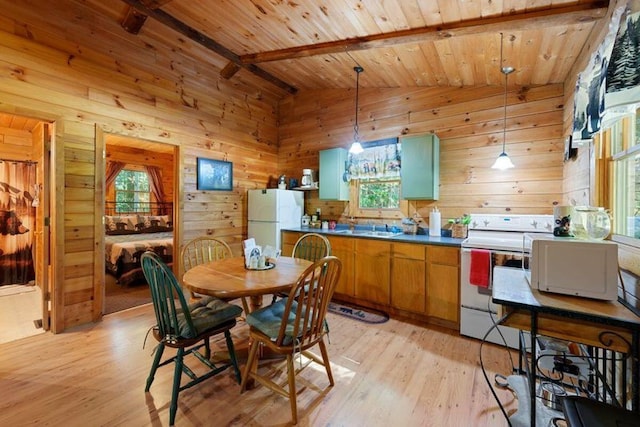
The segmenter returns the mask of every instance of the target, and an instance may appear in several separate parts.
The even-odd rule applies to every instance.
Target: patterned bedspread
[[[171,231],[166,232],[121,235],[109,235],[105,236],[106,241],[105,246],[106,266],[108,271],[117,277],[134,268],[139,268],[139,256],[143,251],[151,250],[159,254],[165,261],[170,262],[172,257],[173,247],[173,236]]]

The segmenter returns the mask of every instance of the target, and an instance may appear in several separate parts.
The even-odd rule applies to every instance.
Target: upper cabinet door
[[[334,149],[322,150],[319,153],[319,199],[325,200],[349,201],[349,188],[348,183],[343,180],[348,153],[346,149],[340,148],[332,148]]]
[[[402,199],[438,200],[439,196],[439,140],[437,136],[433,134],[408,136],[401,138],[402,149],[401,150],[401,165]]]

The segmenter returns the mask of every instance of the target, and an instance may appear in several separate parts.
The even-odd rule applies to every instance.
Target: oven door
[[[509,327],[499,326],[500,334],[494,328],[489,335],[486,335],[498,320],[496,305],[491,302],[492,274],[494,265],[513,268],[522,268],[523,257],[521,252],[491,250],[491,263],[489,287],[485,288],[470,284],[471,256],[472,248],[463,248],[461,255],[461,306],[460,333],[465,336],[480,339],[486,338],[487,341],[501,345],[505,343],[512,348],[519,348],[519,337],[518,330]]]
[[[523,257],[522,252],[495,250],[490,250],[491,254],[491,263],[489,285],[487,288],[477,286],[470,284],[471,258],[471,248],[463,248],[461,256],[461,305],[464,307],[496,313],[496,308],[494,304],[490,302],[493,276],[493,268],[497,266],[522,269]]]

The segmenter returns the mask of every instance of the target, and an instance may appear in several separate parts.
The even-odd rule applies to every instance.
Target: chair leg
[[[250,378],[253,371],[253,366],[256,365],[257,367],[257,352],[259,345],[258,340],[252,340],[249,351],[247,362],[245,367],[245,371],[242,376],[241,385],[241,393],[243,393],[246,389],[248,379]]]
[[[288,375],[289,397],[292,415],[292,420],[293,424],[297,424],[297,397],[295,379],[295,373],[294,358],[292,354],[287,354],[287,369]]]
[[[229,354],[230,361],[234,369],[235,375],[236,375],[236,379],[239,384],[241,383],[241,374],[238,365],[234,347],[234,344],[232,340],[231,335],[229,330],[224,332],[227,347]]]
[[[148,392],[154,380],[156,372],[159,366],[160,362],[165,346],[164,344],[160,343],[156,348],[154,358],[150,372],[146,382],[145,392]]]
[[[326,344],[322,338],[319,342],[319,345],[323,361],[329,380],[331,386],[335,385],[334,384],[334,380],[333,378],[329,360],[328,353],[326,348]]]
[[[180,386],[183,367],[184,348],[178,348],[175,360],[174,378],[173,385],[171,402],[170,407],[170,425],[173,427],[177,410],[178,396],[180,390]]]
[[[204,358],[208,360],[211,359],[211,351],[210,338],[206,338],[204,341],[205,349]]]

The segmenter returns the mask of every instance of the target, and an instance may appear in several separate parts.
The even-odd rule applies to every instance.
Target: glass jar
[[[596,240],[601,240],[606,238],[610,234],[611,228],[611,221],[608,213],[602,208],[598,208],[597,212],[590,212],[587,217],[586,230],[589,238]]]
[[[588,239],[601,240],[605,238],[610,234],[611,228],[611,224],[609,215],[603,207],[577,206],[574,209],[574,214],[572,218],[570,227],[571,233],[575,238],[582,239]]]

